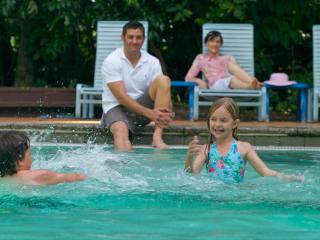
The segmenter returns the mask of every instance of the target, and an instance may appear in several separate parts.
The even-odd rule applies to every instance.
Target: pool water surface
[[[320,239],[320,152],[292,151],[257,151],[268,166],[285,173],[298,175],[305,180],[301,182],[286,181],[273,177],[261,177],[247,164],[244,183],[238,184],[226,184],[208,177],[204,168],[200,175],[194,176],[182,171],[187,149],[171,149],[162,151],[145,148],[139,148],[129,153],[117,152],[108,147],[96,145],[69,146],[37,145],[32,147],[33,169],[43,168],[64,172],[81,172],[88,176],[87,181],[46,187],[32,186],[19,186],[0,183],[0,239],[117,239]]]

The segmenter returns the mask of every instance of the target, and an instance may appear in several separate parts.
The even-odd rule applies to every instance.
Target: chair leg
[[[265,103],[265,107],[266,117],[266,121],[269,122],[270,120],[270,100],[269,95],[266,91],[265,100],[266,98]]]
[[[76,88],[76,101],[75,112],[75,116],[76,118],[80,118],[81,116],[81,85],[78,84]]]
[[[260,105],[258,109],[258,121],[266,121],[268,122],[269,120],[266,108],[266,88],[262,88],[261,91],[262,91],[261,96],[259,99]]]
[[[312,121],[312,89],[310,88],[309,87],[308,92],[307,97],[308,95],[307,104],[307,121],[310,122]]]
[[[88,105],[89,111],[88,116],[89,118],[93,118],[94,116],[94,105],[95,104],[91,103],[89,104]],[[89,100],[92,100],[94,98],[91,94],[89,97]]]
[[[82,118],[88,118],[88,103],[84,103],[82,105]],[[83,98],[85,101],[86,102],[87,102],[88,98],[88,95],[86,94],[84,94]]]
[[[189,107],[189,112],[188,116],[190,121],[194,120],[193,119],[194,113],[194,107],[195,109],[194,102],[194,87],[189,87],[189,97],[188,101]]]
[[[319,91],[315,89],[314,91],[313,98],[313,121],[317,121],[316,122],[318,121],[319,107]]]
[[[302,121],[302,99],[301,101],[302,97],[302,91],[300,88],[297,95],[296,104],[296,120],[298,121]]]
[[[199,87],[197,86],[195,87],[194,88],[194,101],[193,105],[194,109],[193,114],[193,120],[197,120],[199,117]]]

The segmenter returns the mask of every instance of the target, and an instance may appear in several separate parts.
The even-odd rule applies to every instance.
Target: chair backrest
[[[235,58],[237,62],[249,75],[254,76],[254,29],[252,24],[221,24],[219,23],[215,24],[211,23],[207,23],[203,25],[202,29],[203,51],[205,53],[207,52],[207,48],[204,42],[205,37],[207,33],[214,30],[218,31],[222,34],[223,40],[223,45],[221,48],[221,55],[231,55]]]
[[[95,63],[94,80],[94,88],[102,88],[103,81],[102,79],[101,70],[102,64],[105,58],[113,51],[117,48],[121,47],[122,43],[121,36],[123,26],[129,21],[98,21],[97,26],[97,34],[96,57]],[[140,21],[143,25],[145,29],[145,40],[142,49],[146,51],[147,50],[148,34],[148,22],[144,21]]]
[[[320,25],[314,25],[313,28],[313,78],[314,88],[320,89]]]

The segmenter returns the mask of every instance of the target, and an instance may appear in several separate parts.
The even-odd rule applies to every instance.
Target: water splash
[[[44,188],[32,187],[22,188],[17,192],[23,196],[55,197],[64,203],[74,201],[78,204],[90,205],[93,197],[97,198],[94,203],[99,205],[104,203],[96,203],[97,199],[112,198],[117,198],[120,203],[131,196],[136,196],[136,201],[155,201],[159,198],[168,205],[173,204],[177,201],[181,204],[192,204],[196,199],[199,204],[205,205],[213,202],[221,204],[226,204],[235,202],[250,204],[267,203],[293,207],[300,206],[307,206],[313,208],[319,205],[320,191],[317,187],[320,181],[317,173],[320,168],[319,162],[307,155],[312,161],[300,158],[295,160],[296,164],[287,164],[286,158],[282,163],[273,159],[283,158],[282,153],[277,153],[270,157],[270,152],[266,155],[262,154],[262,158],[267,159],[268,166],[288,174],[295,174],[303,178],[304,182],[295,182],[285,181],[277,178],[261,177],[248,165],[245,180],[242,184],[228,184],[209,178],[204,170],[199,176],[194,176],[183,171],[183,165],[186,149],[178,149],[159,151],[152,149],[137,149],[131,152],[117,152],[109,146],[88,143],[83,145],[73,145],[65,146],[57,144],[32,146],[33,169],[49,169],[60,172],[79,172],[87,175],[88,179],[83,182],[53,186]],[[293,161],[294,157],[290,155],[287,160]]]

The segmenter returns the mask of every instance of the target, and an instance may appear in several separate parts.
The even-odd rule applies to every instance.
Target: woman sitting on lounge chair
[[[208,49],[208,54],[199,54],[195,59],[185,78],[188,82],[194,82],[198,84],[200,88],[207,88],[217,90],[240,89],[259,89],[264,85],[254,77],[249,76],[236,62],[234,58],[230,55],[222,56],[219,55],[220,48],[223,44],[223,39],[221,33],[217,31],[211,31],[205,36],[204,42]],[[201,70],[208,82],[196,77]]]

